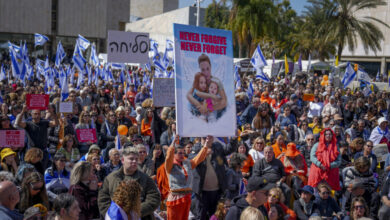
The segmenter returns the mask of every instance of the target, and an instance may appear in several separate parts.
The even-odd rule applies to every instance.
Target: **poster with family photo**
[[[178,24],[174,24],[175,69],[176,73],[175,81],[176,115],[177,133],[183,137],[203,137],[208,135],[212,135],[218,137],[226,137],[235,136],[236,126],[236,112],[234,94],[233,63],[232,32],[230,31],[200,27]]]

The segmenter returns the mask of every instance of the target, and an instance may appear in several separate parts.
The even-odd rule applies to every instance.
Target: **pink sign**
[[[49,103],[49,95],[41,94],[27,94],[26,97],[26,104],[28,109],[30,110],[35,109],[42,110],[46,110]]]
[[[0,130],[0,147],[24,147],[25,130]]]
[[[91,142],[95,143],[97,142],[96,129],[78,129],[76,130],[78,141],[81,143],[87,142]]]

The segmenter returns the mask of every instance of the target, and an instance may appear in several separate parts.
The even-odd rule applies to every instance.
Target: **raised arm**
[[[174,147],[176,142],[179,140],[179,136],[177,134],[172,142],[169,148],[168,148],[166,157],[165,162],[165,166],[167,174],[169,174],[170,173],[173,166],[174,159],[175,147]]]
[[[24,105],[22,111],[17,115],[16,120],[16,125],[22,128],[25,128],[26,127],[26,123],[22,121],[22,118],[25,113],[26,111],[27,113],[27,109],[26,105]]]
[[[51,127],[55,127],[59,125],[59,120],[57,116],[57,114],[55,114],[53,109],[49,109],[52,120],[49,125]]]
[[[221,98],[215,95],[208,93],[197,91],[196,90],[196,95],[204,99],[206,99],[210,98],[214,100],[220,100]]]
[[[192,169],[196,168],[199,164],[205,160],[207,155],[208,150],[211,149],[212,145],[212,136],[208,136],[206,139],[206,141],[200,152],[192,159],[190,160],[192,168]]]

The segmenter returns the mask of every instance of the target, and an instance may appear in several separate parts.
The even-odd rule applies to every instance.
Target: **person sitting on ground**
[[[19,192],[15,184],[9,181],[3,181],[1,182],[0,183],[0,219],[5,220],[21,220],[23,219],[23,215],[22,215],[16,211],[15,210],[16,205],[20,202]]]
[[[25,210],[30,207],[34,205],[39,203],[43,204],[46,208],[49,208],[49,205],[47,193],[43,176],[39,173],[37,172],[33,172],[23,180],[21,187],[20,200],[20,202],[18,206],[21,213],[24,213]]]
[[[15,175],[18,169],[18,166],[16,160],[16,153],[10,148],[3,148],[1,151],[0,156],[1,154],[1,167],[4,171],[8,171]]]
[[[66,158],[64,154],[60,153],[57,152],[54,156],[53,163],[53,165],[46,170],[44,176],[46,187],[48,194],[49,198],[51,201],[55,198],[56,198],[58,194],[65,193],[67,192],[70,186],[70,174],[65,168]]]
[[[79,219],[79,215],[81,211],[79,207],[79,206],[78,202],[75,197],[67,193],[63,193],[65,194],[60,194],[54,201],[53,206],[54,214],[53,219],[56,220],[72,220]]]
[[[316,198],[314,203],[317,205],[319,212],[319,216],[327,218],[330,218],[335,217],[340,218],[342,213],[340,208],[335,199],[331,197],[331,190],[330,186],[326,183],[320,183],[317,188],[319,196]]]
[[[230,160],[228,161],[229,165],[229,169],[226,170],[227,181],[226,198],[230,199],[230,200],[239,195],[240,191],[240,188],[243,177],[243,175],[241,171],[241,168],[243,164],[246,159],[244,154],[238,153],[234,153],[230,156]]]
[[[298,219],[303,220],[307,220],[312,216],[318,215],[319,211],[317,206],[314,202],[315,198],[314,194],[314,190],[311,186],[307,185],[306,185],[299,190],[300,196],[300,198],[294,201],[293,208],[294,211],[297,215]]]
[[[297,219],[297,217],[296,213],[292,210],[288,208],[289,207],[283,204],[284,202],[285,204],[284,198],[285,200],[282,190],[279,188],[273,188],[269,191],[268,198],[268,199],[264,206],[267,210],[268,211],[270,210],[271,206],[276,204],[281,206],[283,210],[283,212],[287,215],[283,217],[285,218],[283,219],[293,220]]]
[[[105,172],[107,175],[114,171],[119,170],[122,165],[121,161],[120,160],[120,154],[118,150],[114,148],[113,148],[109,150],[109,160],[108,162],[103,164],[102,167],[104,170],[105,168]]]

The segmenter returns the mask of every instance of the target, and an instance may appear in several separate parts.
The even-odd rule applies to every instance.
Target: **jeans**
[[[195,198],[193,200],[194,206],[193,213],[195,217],[194,219],[201,220],[209,220],[211,216],[215,213],[218,202],[221,196],[221,192],[218,190],[216,191],[202,191],[201,195],[195,194]]]

